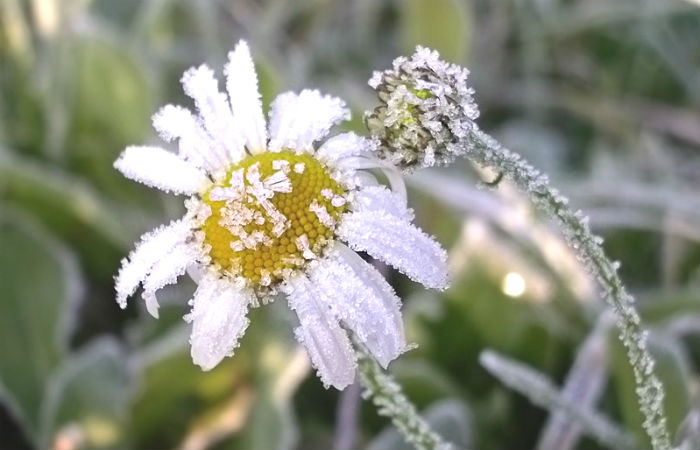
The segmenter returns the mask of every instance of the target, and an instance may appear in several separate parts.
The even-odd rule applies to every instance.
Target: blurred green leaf
[[[298,441],[298,430],[292,406],[292,397],[300,384],[309,372],[307,359],[303,349],[298,346],[292,337],[292,327],[288,320],[289,314],[285,302],[276,302],[266,306],[264,311],[255,311],[251,318],[251,326],[242,349],[250,359],[253,376],[252,385],[254,389],[253,406],[247,421],[239,434],[230,442],[220,448],[224,449],[235,448],[250,449],[292,450]]]
[[[458,385],[450,378],[448,374],[442,371],[440,367],[422,358],[411,358],[399,359],[391,364],[390,368],[397,381],[403,388],[407,396],[419,407],[423,405],[428,405],[441,398],[454,397],[460,397],[460,390]]]
[[[132,201],[135,191],[124,186],[127,182],[111,165],[126,145],[142,143],[150,128],[150,116],[153,112],[151,89],[143,71],[135,57],[124,49],[94,37],[75,41],[72,46],[75,60],[74,100],[68,140],[70,144],[67,150],[70,167],[88,179],[97,187],[124,201]]]
[[[187,343],[187,334],[178,332],[173,336],[180,341],[171,343],[179,345],[179,350],[173,348],[172,352],[156,360],[142,361],[134,365],[134,369],[143,375],[142,383],[138,390],[136,400],[130,415],[130,438],[142,448],[175,447],[181,443],[187,431],[199,416],[211,409],[221,405],[242,382],[241,375],[240,362],[232,358],[224,361],[210,372],[204,372],[192,362]],[[170,339],[167,335],[162,339]]]
[[[434,431],[441,435],[445,440],[452,443],[458,448],[473,448],[474,434],[471,411],[464,402],[452,399],[445,399],[434,403],[425,410],[422,415]],[[405,442],[402,436],[395,428],[390,426],[384,430],[368,444],[367,448],[371,450],[414,450],[413,446]]]
[[[65,354],[70,327],[74,320],[75,308],[82,288],[76,262],[71,254],[55,240],[27,221],[17,219],[4,214],[0,218],[0,296],[0,372],[0,383],[13,405],[29,437],[36,438],[39,424],[39,413],[45,386],[53,369],[58,365]]]
[[[404,0],[401,12],[401,49],[404,54],[412,54],[416,45],[422,45],[438,50],[445,59],[455,62],[464,62],[471,44],[472,22],[472,17],[469,3],[457,0]]]
[[[57,432],[72,428],[81,430],[83,442],[82,448],[116,448],[122,442],[126,415],[131,399],[131,382],[125,356],[116,341],[110,338],[102,338],[91,342],[83,349],[66,360],[51,378],[48,386],[45,404],[42,413],[42,435],[45,439],[44,446],[55,439]]]
[[[665,389],[664,409],[667,420],[667,427],[672,433],[677,430],[690,408],[691,393],[690,388],[690,374],[689,363],[681,345],[672,339],[659,333],[649,333],[648,347],[656,362],[655,367],[656,372]],[[649,439],[642,427],[643,417],[639,409],[638,400],[632,369],[626,355],[626,350],[613,331],[610,336],[611,350],[611,371],[613,379],[615,392],[623,420],[629,430],[633,432],[638,442],[643,443],[645,448],[650,447]]]
[[[91,271],[111,272],[123,251],[130,246],[129,235],[124,229],[125,218],[90,186],[77,178],[45,165],[6,153],[0,149],[0,199],[35,216],[65,241],[71,243],[86,260]]]

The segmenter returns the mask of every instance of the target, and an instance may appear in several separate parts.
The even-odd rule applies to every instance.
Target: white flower
[[[124,263],[116,279],[117,300],[121,307],[141,284],[146,307],[153,316],[158,316],[157,290],[189,271],[198,283],[186,320],[192,323],[191,345],[193,361],[207,371],[233,353],[248,324],[247,308],[266,302],[281,289],[299,319],[296,337],[304,345],[324,384],[342,389],[353,381],[356,363],[346,328],[352,331],[384,367],[407,349],[398,298],[384,278],[354,251],[363,251],[392,265],[412,279],[434,289],[446,287],[446,254],[437,242],[410,223],[413,215],[406,205],[404,185],[399,174],[372,157],[372,142],[351,133],[337,135],[316,146],[334,124],[350,117],[343,101],[312,90],[281,94],[272,104],[266,129],[253,63],[246,43],[241,41],[231,53],[225,68],[227,96],[219,91],[213,71],[205,66],[189,69],[181,79],[186,93],[195,100],[198,116],[179,106],[166,105],[153,118],[154,126],[164,141],[178,140],[178,153],[155,147],[128,147],[114,164],[127,177],[169,192],[188,195],[186,216],[144,235]],[[385,169],[393,191],[377,183],[373,175],[361,169]]]

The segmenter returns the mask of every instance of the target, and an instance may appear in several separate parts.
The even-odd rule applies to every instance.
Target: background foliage
[[[700,16],[696,1],[521,0],[517,1],[403,0],[197,1],[175,0],[1,0],[0,5],[0,448],[111,448],[398,449],[404,444],[352,387],[342,394],[324,390],[291,337],[293,321],[282,300],[253,312],[250,327],[235,358],[204,374],[190,362],[184,313],[194,284],[186,282],[165,291],[160,321],[153,320],[137,300],[123,313],[115,304],[112,282],[120,261],[140,234],[182,213],[182,202],[126,180],[111,165],[127,144],[155,142],[149,118],[164,103],[189,104],[177,83],[184,68],[204,62],[220,70],[228,49],[241,37],[252,45],[266,104],[280,91],[314,86],[348,100],[355,117],[346,127],[363,133],[362,112],[374,106],[374,97],[364,80],[419,43],[437,48],[447,59],[469,66],[481,111],[481,126],[546,171],[575,207],[585,210],[596,232],[604,236],[609,254],[623,263],[621,274],[636,295],[667,390],[666,409],[677,443],[700,437],[700,295]],[[479,363],[480,352],[490,348],[544,372],[574,404],[599,411],[647,446],[640,424],[631,372],[613,333],[600,316],[604,308],[592,282],[548,222],[537,216],[518,193],[504,183],[495,191],[478,190],[477,181],[491,177],[463,163],[410,176],[411,201],[419,223],[450,249],[453,287],[443,293],[427,292],[394,272],[387,273],[402,298],[409,337],[420,346],[393,363],[390,369],[436,429],[465,449],[600,448],[566,419],[538,407],[494,378]],[[524,292],[515,298],[504,283],[507,274],[524,281]],[[603,345],[582,345],[596,337]]]

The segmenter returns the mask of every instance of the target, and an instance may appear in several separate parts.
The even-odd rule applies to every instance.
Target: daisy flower
[[[377,270],[355,252],[364,252],[395,267],[413,280],[433,289],[446,287],[446,254],[439,244],[411,223],[413,216],[406,204],[405,189],[397,170],[373,158],[374,142],[349,132],[325,139],[331,127],[351,115],[342,100],[310,90],[280,94],[272,103],[266,128],[255,70],[247,44],[241,40],[229,55],[224,71],[228,96],[220,91],[212,70],[204,65],[187,70],[181,80],[186,94],[194,100],[197,115],[180,106],[167,105],[153,116],[154,128],[165,142],[177,141],[177,152],[153,146],[128,146],[113,165],[127,177],[174,194],[185,195],[186,216],[145,234],[122,264],[116,279],[117,301],[122,308],[141,284],[147,311],[158,317],[157,291],[187,272],[198,284],[185,319],[191,323],[191,357],[204,371],[214,368],[224,357],[232,355],[249,323],[246,316],[249,308],[264,304],[280,293],[284,294],[299,323],[294,333],[304,346],[324,385],[341,389],[354,381],[356,362],[348,332],[352,332],[383,367],[407,349],[398,296]],[[391,188],[381,185],[367,169],[384,169]]]

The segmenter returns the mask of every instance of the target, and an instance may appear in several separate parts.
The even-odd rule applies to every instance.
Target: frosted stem
[[[366,399],[370,398],[377,408],[379,414],[389,418],[406,440],[418,450],[450,450],[454,447],[445,441],[431,429],[428,423],[418,415],[416,408],[404,395],[401,388],[394,379],[380,368],[378,364],[362,345],[355,343],[360,379],[365,388],[363,395]]]
[[[647,332],[643,330],[638,312],[633,305],[634,299],[626,290],[617,272],[619,264],[611,261],[607,258],[601,246],[602,239],[592,234],[587,219],[580,211],[574,212],[568,207],[568,199],[560,195],[558,191],[550,186],[547,176],[535,169],[519,155],[506,149],[490,136],[475,127],[467,138],[462,141],[466,157],[481,165],[502,174],[529,195],[533,203],[541,210],[557,219],[569,244],[603,288],[605,298],[615,313],[620,338],[627,351],[627,356],[633,369],[639,405],[644,418],[643,426],[649,437],[654,450],[670,450],[670,443],[663,406],[664,392],[662,384],[654,371],[654,361],[647,348],[646,341]]]
[[[507,386],[517,391],[528,398],[532,403],[548,409],[553,413],[562,412],[575,421],[602,445],[616,450],[631,449],[637,448],[632,438],[603,416],[581,406],[574,400],[562,395],[548,378],[523,364],[504,357],[492,351],[483,351],[480,356],[480,362],[488,371]]]

